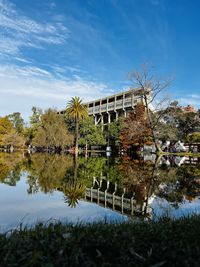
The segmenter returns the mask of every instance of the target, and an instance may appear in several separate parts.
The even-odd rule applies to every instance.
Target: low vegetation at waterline
[[[60,223],[45,225],[41,223],[30,229],[20,227],[20,229],[0,235],[0,249],[1,266],[47,266],[79,266],[83,267],[94,266],[138,266],[200,266],[200,226],[200,216],[193,216],[176,220],[167,218],[163,218],[158,221],[152,222],[133,222],[117,224],[97,223],[99,224],[83,225],[79,224],[74,226],[69,224],[65,225]]]

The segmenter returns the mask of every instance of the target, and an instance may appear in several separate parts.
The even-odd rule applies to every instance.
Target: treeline
[[[116,121],[111,123],[102,129],[102,125],[94,125],[94,118],[88,116],[87,108],[83,105],[81,99],[75,97],[68,103],[65,114],[59,114],[56,109],[50,109],[43,111],[42,109],[35,107],[32,108],[32,112],[28,124],[25,124],[20,112],[16,112],[4,117],[0,117],[0,147],[13,149],[30,148],[38,150],[50,150],[57,151],[73,149],[78,151],[79,148],[89,149],[93,146],[103,148],[107,145],[111,146],[115,149],[123,148],[126,150],[132,150],[137,149],[146,144],[153,144],[162,141],[163,143],[167,141],[174,143],[180,140],[189,143],[200,142],[200,111],[194,112],[185,112],[176,101],[172,102],[169,106],[161,111],[151,112],[152,121],[152,125],[150,126],[146,115],[147,111],[146,106],[140,103],[136,106],[134,111],[130,112],[126,118],[121,117]],[[154,137],[152,133],[152,126],[153,124]]]
[[[124,121],[124,126],[121,131],[119,137],[121,144],[125,150],[131,150],[138,149],[145,144],[149,144],[149,145],[157,143],[157,146],[160,145],[160,150],[162,150],[162,144],[169,140],[171,144],[175,144],[179,139],[185,143],[200,143],[200,110],[197,111],[187,112],[181,107],[177,101],[172,101],[169,106],[164,109],[158,111],[150,110],[154,135],[154,137],[152,133],[152,128],[149,124],[149,122],[146,115],[147,111],[144,105],[142,104],[137,105],[134,111],[129,113],[129,115]]]
[[[78,148],[78,146],[84,148],[91,148],[91,146],[106,146],[108,139],[114,143],[119,144],[119,132],[122,127],[122,119],[109,125],[107,131],[102,131],[102,126],[100,125],[95,126],[94,119],[88,116],[87,108],[82,104],[82,100],[76,97],[68,103],[65,114],[61,114],[55,109],[50,108],[44,111],[37,107],[33,107],[31,116],[28,123],[24,123],[24,120],[19,112],[15,112],[4,117],[0,117],[0,148],[19,149],[24,149],[28,148],[37,150],[60,151]]]
[[[25,124],[23,119],[20,113],[16,112],[0,119],[0,146],[4,148],[24,148],[32,146],[40,148],[49,147],[53,148],[58,148],[63,149],[67,145],[72,144],[72,136],[68,130],[63,117],[58,114],[56,110],[52,109],[49,109],[43,112],[40,108],[33,107],[31,116],[28,125]]]

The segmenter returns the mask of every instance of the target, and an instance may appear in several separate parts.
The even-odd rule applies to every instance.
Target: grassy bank
[[[182,156],[189,157],[200,157],[200,153],[185,152],[158,152],[158,155],[161,156],[169,155],[170,157],[170,155],[175,156],[180,156],[184,157]]]
[[[163,266],[200,266],[200,216],[192,216],[194,217],[176,220],[162,219],[158,222],[124,223],[117,225],[100,224],[86,225],[88,226],[80,225],[74,226],[70,225],[54,224],[47,226],[39,224],[32,229],[22,229],[0,235],[0,266],[41,266],[45,267],[58,266],[88,266],[152,266],[156,267]]]

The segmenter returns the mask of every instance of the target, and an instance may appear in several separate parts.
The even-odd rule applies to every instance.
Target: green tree
[[[39,147],[52,147],[59,148],[63,149],[66,145],[71,145],[72,141],[72,137],[70,133],[68,131],[63,117],[58,114],[56,110],[48,109],[41,117],[40,125],[37,130],[32,142],[33,145]]]
[[[108,125],[107,137],[111,143],[115,146],[119,145],[120,141],[120,134],[125,125],[124,119],[123,117],[119,117],[119,119],[113,122]]]
[[[13,128],[13,127],[11,123],[8,119],[9,118],[3,117],[1,117],[0,120],[0,146],[6,145],[5,144],[3,140],[5,137],[5,135],[9,134]]]
[[[200,132],[200,118],[198,114],[199,113],[189,112],[184,112],[182,108],[179,106],[177,101],[173,101],[170,105],[165,111],[165,116],[164,118],[166,126],[167,127],[169,128],[169,132],[174,130],[174,132],[176,132],[177,139],[180,139],[187,140],[187,136],[195,132]],[[161,128],[160,131],[162,132]]]
[[[106,144],[106,140],[104,135],[100,126],[94,124],[93,118],[89,117],[87,117],[87,118],[81,121],[80,124],[80,134],[81,136],[79,142],[81,145],[85,145],[87,148],[87,145],[104,145]]]
[[[158,122],[160,123],[157,126],[157,130],[156,134],[157,138],[163,142],[168,141],[168,140],[172,142],[174,142],[178,141],[179,137],[178,136],[178,130],[173,124],[169,123]]]
[[[11,129],[11,131],[3,136],[2,140],[3,144],[6,144],[4,145],[20,148],[18,147],[23,147],[24,143],[24,141],[23,137],[19,135],[19,134],[15,129]]]
[[[7,146],[20,147],[23,145],[24,141],[23,139],[15,129],[10,121],[7,117],[2,117],[4,118],[0,118],[0,146]]]
[[[33,126],[38,125],[40,122],[42,114],[43,114],[42,109],[34,106],[32,108],[32,115],[30,117],[30,124]]]
[[[23,132],[24,126],[24,121],[22,117],[20,112],[15,112],[13,113],[8,115],[7,117],[10,122],[11,122],[14,128],[17,132],[17,133],[21,134]]]
[[[185,113],[183,112],[179,118],[178,127],[179,133],[181,138],[185,140],[187,139],[188,134],[195,132],[200,130],[200,119],[198,115],[197,117],[197,114],[190,112],[192,113]]]
[[[200,132],[193,132],[195,133],[188,134],[186,140],[190,143],[200,143]]]
[[[30,117],[30,126],[25,128],[24,131],[24,135],[26,139],[26,142],[29,146],[29,144],[32,144],[32,140],[33,140],[38,130],[38,129],[41,124],[41,117],[43,113],[42,109],[39,108],[34,106],[33,108],[32,106],[32,115]]]
[[[79,127],[80,121],[84,119],[88,116],[88,112],[87,107],[83,104],[81,99],[78,97],[74,97],[67,103],[66,112],[68,117],[73,119],[75,123],[75,152],[77,155],[78,151],[79,131]]]

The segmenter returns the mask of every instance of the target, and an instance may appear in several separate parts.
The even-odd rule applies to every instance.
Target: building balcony
[[[89,107],[88,110],[89,115],[105,113],[106,112],[118,110],[126,108],[132,108],[133,104],[132,102],[132,98],[130,97],[131,98],[126,98],[123,100],[118,100],[113,102],[100,105],[92,107]],[[138,100],[134,99],[134,105],[138,102],[136,101]]]

